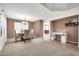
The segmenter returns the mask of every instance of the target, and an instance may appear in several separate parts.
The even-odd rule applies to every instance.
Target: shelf
[[[66,23],[65,26],[78,26],[79,23],[78,22],[75,22],[71,23]]]

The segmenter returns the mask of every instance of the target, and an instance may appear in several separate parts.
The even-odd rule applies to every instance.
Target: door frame
[[[78,36],[79,34],[79,22],[78,24]],[[78,48],[79,46],[79,35],[78,37]],[[78,16],[78,23],[79,21],[79,14]]]

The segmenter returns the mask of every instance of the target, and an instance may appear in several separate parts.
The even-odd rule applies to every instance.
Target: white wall
[[[0,51],[1,51],[7,40],[7,20],[5,15],[4,12],[0,12],[0,24],[1,26],[0,30],[2,27],[2,36],[0,38]]]
[[[43,23],[43,39],[47,41],[51,40],[50,39],[50,32],[51,34],[50,25],[50,21],[48,20],[44,20]],[[44,31],[45,30],[49,30],[49,34],[45,34]]]
[[[79,26],[78,26],[78,47],[79,47]],[[79,22],[79,15],[78,15],[78,22]],[[78,24],[79,25],[79,24]]]

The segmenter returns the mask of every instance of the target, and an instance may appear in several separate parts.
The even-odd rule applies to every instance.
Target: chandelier
[[[26,25],[27,23],[26,19],[25,21],[25,16],[24,19],[22,22],[22,24]]]

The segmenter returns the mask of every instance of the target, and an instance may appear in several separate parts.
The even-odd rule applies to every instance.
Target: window
[[[22,23],[16,22],[14,24],[14,28],[16,32],[17,33],[21,33],[23,29],[24,30],[28,30],[29,29],[28,22],[24,23],[26,24]]]

